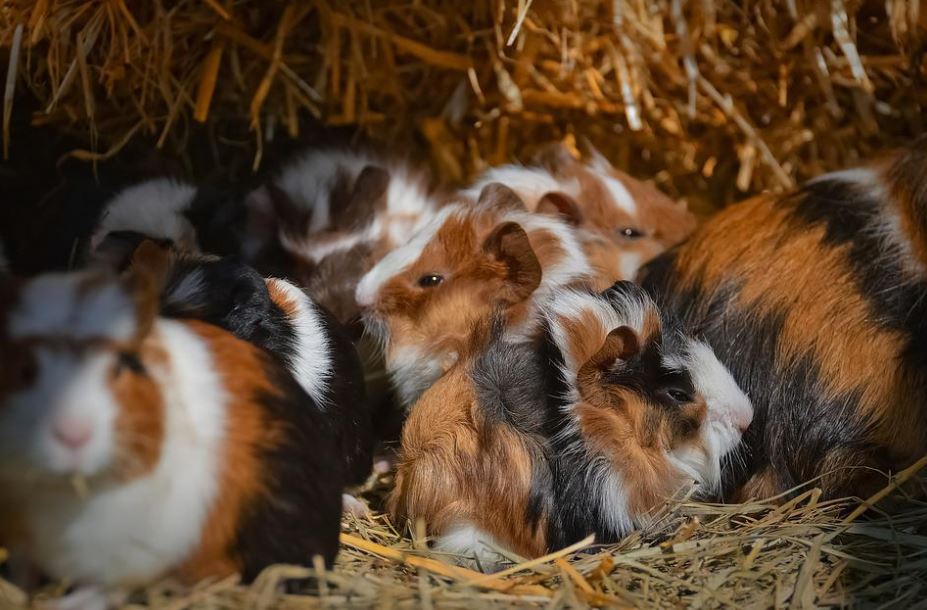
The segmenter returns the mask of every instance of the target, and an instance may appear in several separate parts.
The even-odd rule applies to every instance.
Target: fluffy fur
[[[871,167],[824,175],[785,197],[759,197],[723,210],[681,248],[653,262],[644,272],[645,285],[711,347],[755,403],[757,419],[747,434],[745,458],[726,470],[725,488],[734,497],[772,497],[810,480],[823,489],[826,497],[867,496],[886,484],[885,473],[902,469],[927,450],[927,419],[920,398],[927,389],[927,309],[927,168],[926,141],[922,138],[907,149]]]

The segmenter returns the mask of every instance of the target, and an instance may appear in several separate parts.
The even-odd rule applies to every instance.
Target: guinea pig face
[[[500,215],[454,205],[445,209],[408,244],[391,252],[360,281],[356,295],[358,303],[365,308],[367,327],[386,344],[386,365],[397,383],[403,401],[408,405],[420,391],[426,388],[456,360],[460,349],[466,346],[475,322],[488,316],[497,308],[510,309],[527,300],[541,282],[541,268],[525,232],[520,225],[512,222],[497,222]]]
[[[100,283],[98,277],[82,274],[42,276],[24,285],[6,319],[1,348],[6,363],[0,395],[0,470],[8,477],[30,481],[63,479],[74,474],[90,477],[106,475],[125,477],[151,466],[160,444],[162,426],[159,391],[131,345],[136,326],[133,301],[117,282]]]

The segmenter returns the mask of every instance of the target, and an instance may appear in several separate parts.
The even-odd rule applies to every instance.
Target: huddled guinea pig
[[[337,552],[343,482],[339,448],[326,431],[325,415],[277,359],[226,331],[197,320],[173,320],[157,317],[163,272],[157,265],[144,265],[125,279],[92,271],[44,275],[5,289],[0,314],[0,477],[0,541],[13,552],[23,555],[48,576],[79,587],[67,601],[73,607],[106,607],[106,596],[170,575],[187,582],[239,573],[247,580],[272,563],[310,564],[316,554],[330,566]]]
[[[688,482],[698,483],[696,497],[715,499],[721,490],[722,463],[725,470],[753,418],[753,405],[709,346],[684,331],[671,315],[661,312],[637,284],[621,281],[600,295],[578,291],[563,292],[545,310],[547,325],[545,360],[554,363],[560,374],[547,376],[549,394],[566,399],[558,408],[553,444],[556,502],[547,544],[559,549],[594,532],[597,542],[615,542],[634,528],[646,526],[652,512]]]
[[[177,254],[162,250],[151,255],[169,257],[167,280],[161,296],[161,314],[167,318],[196,319],[218,326],[282,359],[287,368],[320,410],[324,412],[346,463],[347,484],[354,485],[363,482],[370,473],[374,441],[369,406],[365,393],[363,369],[355,347],[340,323],[294,284],[278,278],[263,278],[251,267],[231,258]],[[150,243],[139,247],[139,251],[157,247]]]
[[[286,277],[304,286],[311,295],[344,323],[355,319],[359,312],[354,296],[357,282],[388,251],[403,244],[432,217],[438,206],[428,189],[424,174],[416,172],[402,162],[385,160],[371,154],[353,150],[324,148],[311,150],[288,165],[265,186],[251,193],[245,202],[253,218],[262,218],[267,231],[288,257]]]
[[[894,156],[869,167],[823,175],[788,195],[758,197],[727,208],[704,225],[689,242],[643,269],[644,284],[696,334],[705,338],[754,402],[757,418],[744,439],[749,449],[740,467],[731,469],[726,484],[736,498],[772,497],[809,481],[822,488],[826,497],[867,496],[886,484],[885,473],[899,471],[927,452],[927,412],[922,398],[927,390],[927,139],[921,138]]]
[[[391,251],[358,284],[356,300],[365,310],[365,322],[370,333],[385,343],[385,365],[394,382],[401,404],[408,406],[455,362],[460,346],[468,343],[473,326],[499,307],[505,317],[508,337],[525,341],[536,336],[539,324],[536,307],[556,289],[589,278],[589,265],[572,228],[557,218],[527,212],[522,201],[509,189],[496,183],[485,187],[477,203],[449,204],[407,243]]]
[[[413,405],[403,431],[400,461],[390,506],[395,518],[425,519],[439,549],[474,558],[479,568],[492,569],[499,562],[498,547],[532,558],[567,545],[594,533],[598,542],[611,542],[646,522],[655,509],[687,483],[698,482],[701,496],[711,498],[718,490],[722,460],[734,450],[752,417],[752,405],[709,348],[664,320],[650,299],[635,285],[624,281],[602,293],[567,289],[552,296],[544,310],[546,329],[542,346],[505,341],[501,317],[487,335],[485,322],[475,332],[470,351]]]
[[[511,188],[522,198],[529,210],[560,216],[576,228],[587,257],[594,269],[597,288],[603,290],[619,279],[633,279],[640,266],[667,249],[683,241],[696,228],[695,218],[684,206],[673,201],[651,184],[642,182],[616,169],[596,149],[591,149],[589,162],[583,163],[576,159],[565,146],[558,144],[547,147],[539,154],[535,166],[506,165],[490,169],[465,193],[473,198],[487,183],[500,182]]]

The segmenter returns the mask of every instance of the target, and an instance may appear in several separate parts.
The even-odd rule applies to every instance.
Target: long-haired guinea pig
[[[922,138],[892,157],[872,166],[823,175],[784,197],[758,197],[725,209],[701,228],[689,242],[643,269],[644,284],[669,308],[678,313],[688,327],[706,339],[753,401],[758,416],[744,440],[750,449],[742,468],[732,469],[727,486],[743,497],[772,497],[809,481],[822,488],[827,497],[866,496],[887,484],[883,473],[898,471],[927,452],[927,413],[923,398],[927,389],[927,138]]]
[[[149,243],[139,247],[139,253],[147,249],[152,257],[170,256],[169,269],[161,300],[161,313],[164,317],[201,320],[220,327],[282,359],[291,373],[331,423],[346,463],[347,483],[353,485],[363,482],[369,474],[372,461],[373,435],[369,405],[366,399],[362,364],[354,346],[341,324],[293,283],[277,278],[264,278],[251,267],[234,259],[149,251],[154,245]]]
[[[48,577],[77,585],[73,607],[96,607],[105,591],[142,586],[165,575],[189,581],[240,573],[248,580],[272,563],[310,564],[316,554],[331,565],[337,551],[344,480],[337,446],[326,432],[325,417],[277,358],[217,327],[198,321],[157,318],[160,273],[153,268],[125,280],[92,272],[41,275],[14,289],[2,314],[0,346],[4,363],[0,379],[0,506],[14,517],[1,521],[3,544],[24,555]]]
[[[603,290],[619,279],[633,279],[639,267],[665,250],[683,241],[696,227],[695,217],[682,205],[673,201],[651,184],[640,181],[614,168],[604,156],[590,146],[589,161],[581,163],[562,144],[547,146],[532,166],[506,165],[490,169],[465,193],[473,197],[488,183],[499,182],[513,189],[524,201],[531,211],[559,215],[579,229],[587,256],[595,267],[599,285]]]
[[[654,510],[685,485],[695,481],[699,498],[715,498],[720,491],[722,467],[734,460],[743,434],[753,419],[753,405],[709,346],[687,334],[669,315],[663,314],[637,284],[620,281],[600,295],[573,290],[558,294],[545,311],[547,324],[545,360],[554,363],[560,374],[547,375],[549,394],[563,399],[555,411],[553,443],[556,502],[548,543],[556,549],[594,533],[598,542],[614,542],[634,528],[646,525]]]
[[[406,242],[435,212],[438,205],[429,192],[424,174],[418,173],[402,162],[389,161],[362,151],[323,148],[309,151],[288,165],[267,185],[251,193],[246,201],[251,217],[263,219],[269,237],[276,240],[289,258],[282,272],[289,278],[304,286],[311,295],[344,323],[356,319],[359,312],[354,296],[357,282],[386,252]]]
[[[390,505],[396,518],[425,519],[440,549],[475,559],[480,568],[493,568],[498,561],[497,547],[531,557],[568,545],[594,532],[599,542],[614,541],[646,520],[660,504],[689,482],[698,481],[702,497],[711,497],[719,488],[721,461],[735,449],[752,416],[751,404],[709,348],[665,324],[652,302],[635,285],[623,281],[601,294],[567,289],[555,295],[545,308],[546,328],[544,347],[506,342],[498,329],[485,348],[479,345],[424,394],[411,410],[402,435],[400,463]]]
[[[362,279],[357,288],[357,302],[365,308],[365,322],[370,333],[385,343],[385,366],[393,380],[401,403],[407,407],[457,359],[459,344],[466,344],[473,325],[501,306],[505,314],[508,337],[523,340],[536,337],[538,326],[537,306],[558,287],[589,279],[589,265],[572,228],[556,218],[527,212],[519,198],[507,187],[493,183],[485,188],[476,205],[466,203],[447,205],[412,240],[390,252]]]

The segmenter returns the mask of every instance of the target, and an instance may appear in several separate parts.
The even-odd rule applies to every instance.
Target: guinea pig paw
[[[348,513],[357,518],[362,518],[370,515],[370,511],[365,502],[350,494],[342,494],[343,506],[343,512]]]
[[[44,602],[38,606],[42,610],[110,610],[119,606],[126,600],[125,594],[120,593],[108,592],[98,587],[89,586],[79,588],[62,597]]]

